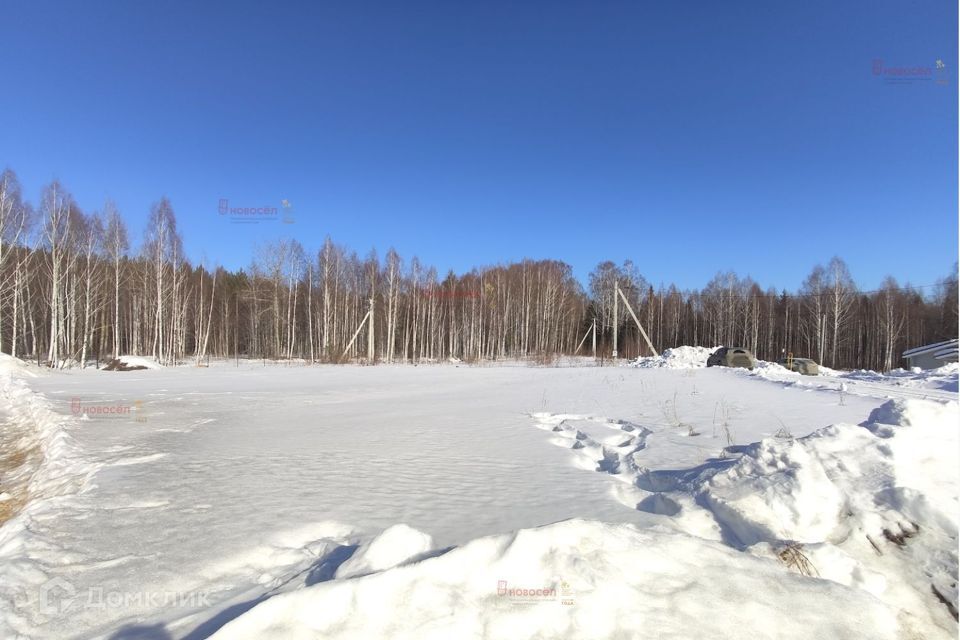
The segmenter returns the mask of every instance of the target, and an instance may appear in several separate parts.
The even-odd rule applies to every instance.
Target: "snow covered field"
[[[753,372],[703,367],[704,354],[688,347],[629,366],[453,366],[303,367],[246,362],[119,372],[89,370],[43,371],[5,357],[0,362],[0,411],[5,445],[23,453],[6,459],[0,503],[13,515],[0,529],[0,637],[224,638],[825,637],[956,637],[958,492],[957,369],[886,375],[863,372],[806,377],[763,363]]]

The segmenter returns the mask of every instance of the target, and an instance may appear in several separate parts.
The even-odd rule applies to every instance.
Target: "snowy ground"
[[[771,364],[747,371],[702,368],[696,349],[629,367],[431,366],[313,367],[234,363],[123,372],[81,371],[44,372],[6,358],[0,361],[1,440],[26,453],[4,477],[0,502],[18,514],[0,528],[0,637],[229,638],[344,637],[805,637],[956,637],[958,500],[957,369],[883,376],[861,372],[803,377]]]

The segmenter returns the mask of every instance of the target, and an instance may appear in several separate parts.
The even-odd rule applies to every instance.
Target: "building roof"
[[[903,357],[908,358],[928,354],[932,355],[935,359],[944,359],[958,354],[958,338],[946,341],[914,348],[903,352]]]

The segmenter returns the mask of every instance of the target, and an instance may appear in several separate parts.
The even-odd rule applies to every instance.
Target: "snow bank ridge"
[[[6,453],[4,457],[10,468],[4,470],[4,502],[16,502],[20,516],[7,521],[0,531],[0,557],[4,556],[4,545],[24,528],[24,519],[34,507],[44,500],[77,492],[96,471],[96,466],[86,462],[78,447],[64,427],[67,418],[52,409],[50,401],[27,387],[23,378],[37,376],[23,361],[0,353],[0,396],[3,406],[9,412],[0,443]]]
[[[336,578],[346,578],[364,575],[391,568],[427,553],[433,548],[433,541],[431,536],[403,524],[397,524],[389,528],[361,548],[349,559],[340,566],[335,574]]]
[[[49,400],[29,389],[23,379],[39,375],[22,361],[0,353],[0,405],[6,413],[0,436],[0,460],[9,467],[3,470],[2,504],[9,519],[0,526],[0,562],[4,567],[4,583],[0,589],[0,610],[12,612],[0,619],[0,637],[19,637],[15,629],[24,626],[19,614],[27,614],[25,594],[38,594],[38,586],[47,582],[49,574],[35,563],[29,548],[35,543],[32,522],[47,509],[49,501],[81,492],[100,466],[87,460],[65,428],[68,418],[54,411]],[[47,541],[39,541],[41,547],[48,545]]]
[[[213,639],[345,639],[422,638],[426,640],[456,638],[598,638],[655,636],[664,639],[699,637],[741,638],[745,629],[760,632],[758,620],[777,620],[776,637],[893,638],[896,622],[882,603],[863,592],[785,572],[780,564],[735,551],[724,545],[681,534],[577,519],[506,535],[479,538],[439,556],[349,580],[335,580],[270,598],[221,628]]]
[[[958,472],[958,424],[960,417],[957,403],[912,399],[891,400],[874,410],[863,425],[837,424],[795,440],[766,439],[747,448],[738,462],[704,482],[699,496],[735,544],[753,554],[775,558],[791,545],[800,550],[813,575],[865,590],[915,619],[911,627],[926,637],[944,632],[955,635],[958,563],[956,544],[960,511]]]

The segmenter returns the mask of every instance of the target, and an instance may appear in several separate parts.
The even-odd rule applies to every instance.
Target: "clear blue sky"
[[[699,288],[719,270],[732,269],[768,285],[795,289],[816,262],[841,254],[861,286],[872,288],[888,273],[920,285],[949,272],[957,258],[957,2],[442,2],[6,2],[0,27],[3,96],[0,100],[0,165],[15,169],[33,203],[48,180],[59,177],[85,210],[99,209],[107,196],[118,202],[138,245],[150,204],[164,194],[172,200],[190,256],[233,268],[248,264],[255,242],[286,235],[315,250],[327,235],[363,254],[374,246],[381,255],[391,246],[445,272],[528,257],[563,259],[583,278],[600,260],[632,258],[649,280]],[[281,198],[292,202],[295,223],[232,224],[217,212],[220,197],[234,206],[279,206]],[[939,58],[946,67],[935,78],[895,84],[872,68],[933,67]]]

